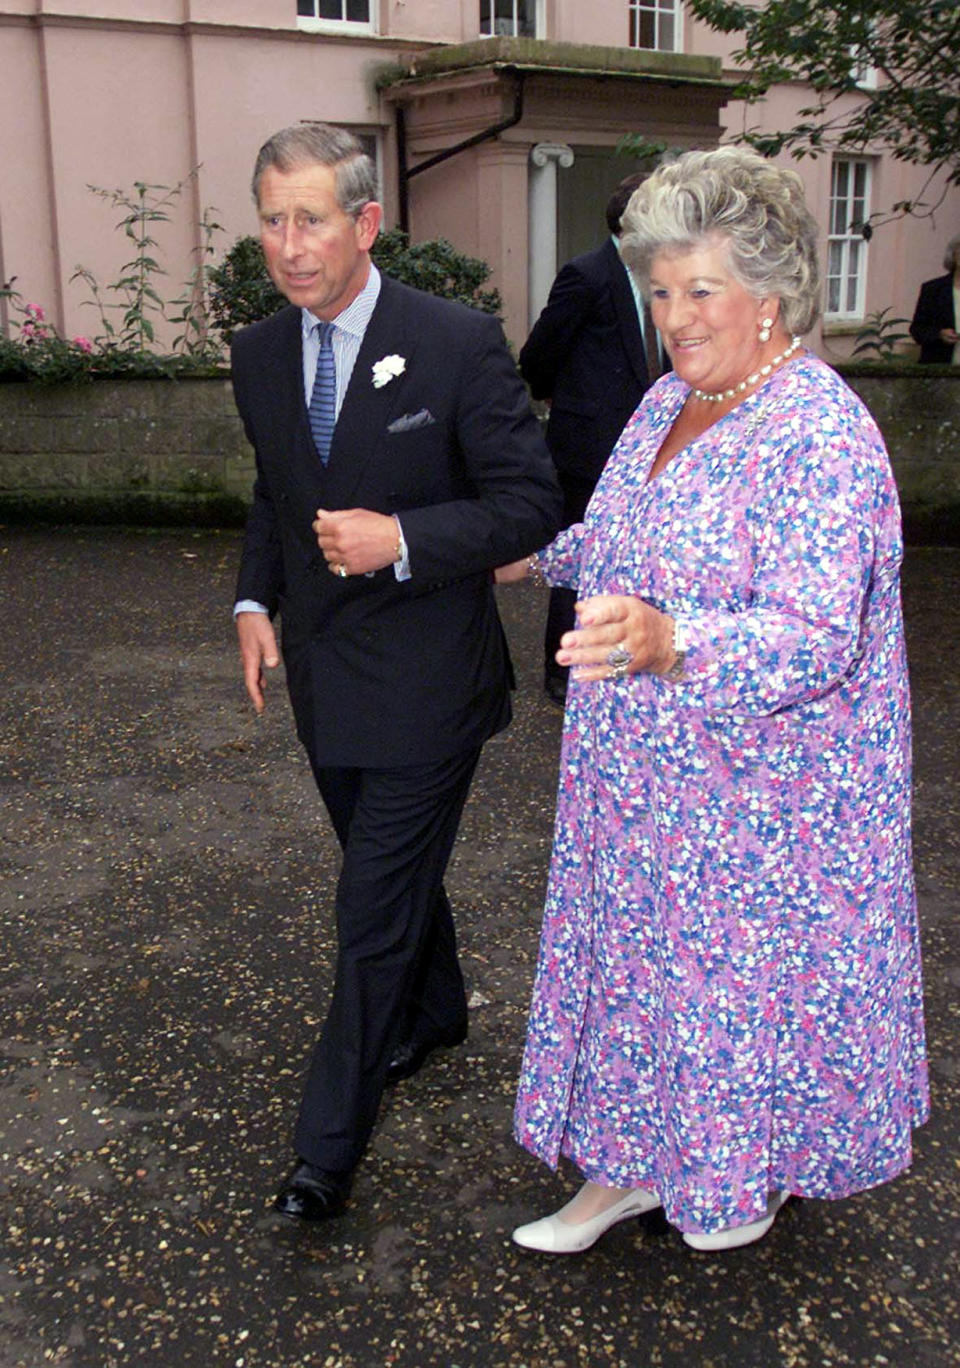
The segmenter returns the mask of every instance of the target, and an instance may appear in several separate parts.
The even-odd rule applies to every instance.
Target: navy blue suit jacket
[[[257,475],[236,592],[238,599],[254,599],[281,615],[283,656],[298,732],[316,765],[389,767],[442,760],[479,744],[509,721],[511,670],[494,597],[491,570],[548,544],[560,524],[560,498],[552,463],[498,322],[489,316],[384,279],[334,432],[328,468],[320,465],[311,438],[303,389],[300,309],[291,306],[237,334],[231,350],[236,403],[256,454]],[[392,567],[342,580],[328,571],[311,526],[318,507],[334,510],[359,507],[401,517],[413,578],[399,583]],[[405,371],[380,388],[373,386],[373,364],[388,354],[404,357]]]
[[[600,248],[571,260],[557,275],[544,308],[520,353],[520,368],[535,398],[551,400],[546,440],[560,474],[595,483],[624,426],[650,382],[639,317],[627,273],[612,239]]]
[[[920,363],[936,363],[951,364],[954,345],[944,343],[938,333],[945,328],[957,328],[957,321],[954,316],[953,285],[952,273],[922,283],[909,333],[921,347]]]

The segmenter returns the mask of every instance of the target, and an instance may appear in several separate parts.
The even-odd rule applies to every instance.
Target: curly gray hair
[[[259,150],[252,178],[252,190],[254,201],[259,204],[259,190],[264,171],[271,166],[284,173],[314,164],[334,167],[337,202],[347,215],[355,220],[366,204],[378,199],[378,185],[375,165],[355,136],[347,130],[321,123],[304,123],[284,128],[270,137]]]
[[[788,332],[801,335],[811,330],[820,313],[820,277],[817,223],[805,205],[802,181],[796,173],[779,167],[754,152],[733,146],[704,151],[690,151],[657,168],[632,195],[622,219],[621,252],[647,295],[651,263],[656,254],[689,251],[719,237],[728,248],[731,273],[757,299],[769,294],[779,296],[781,321]]]

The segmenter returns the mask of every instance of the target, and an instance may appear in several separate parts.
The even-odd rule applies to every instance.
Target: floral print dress
[[[689,388],[669,374],[650,391],[622,434],[582,522],[564,531],[540,558],[547,580],[593,594],[635,594],[685,623],[688,639],[685,676],[675,683],[642,673],[622,681],[569,682],[553,854],[515,1121],[516,1138],[553,1168],[564,1154],[589,1178],[612,1186],[654,1186],[672,1223],[686,1232],[707,1232],[761,1218],[771,1189],[812,1197],[841,1197],[889,1180],[911,1163],[911,1131],[928,1113],[916,899],[911,865],[909,696],[899,590],[902,549],[896,488],[880,434],[866,408],[831,368],[802,353],[681,452],[648,484],[648,472]]]

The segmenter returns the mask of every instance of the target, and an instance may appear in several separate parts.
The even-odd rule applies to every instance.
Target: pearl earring
[[[771,332],[774,322],[772,318],[767,317],[761,320],[761,324],[759,332],[759,342],[764,343],[769,341],[771,336]]]

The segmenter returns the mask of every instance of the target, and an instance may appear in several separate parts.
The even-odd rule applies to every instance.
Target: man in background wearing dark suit
[[[581,521],[598,478],[625,424],[657,373],[655,334],[651,324],[648,329],[651,357],[647,356],[642,328],[642,305],[618,252],[620,220],[629,198],[644,177],[637,173],[620,182],[607,204],[606,219],[611,235],[601,248],[572,259],[557,275],[545,306],[520,353],[520,368],[535,398],[551,401],[546,437],[558,474],[564,499],[563,526]],[[551,590],[544,641],[544,686],[549,697],[561,705],[565,699],[568,671],[554,661],[561,635],[574,627],[575,590],[556,586]]]
[[[924,364],[957,364],[960,359],[960,254],[960,235],[956,235],[947,245],[943,263],[947,274],[922,283],[909,332],[921,347],[920,362]]]
[[[280,612],[287,682],[298,732],[344,854],[336,892],[337,956],[332,1000],[310,1067],[293,1140],[297,1158],[274,1202],[283,1214],[311,1222],[340,1214],[373,1126],[385,1084],[413,1074],[435,1047],[459,1044],[467,1034],[467,1004],[443,876],[482,743],[509,723],[511,668],[493,593],[492,569],[547,544],[559,526],[560,498],[548,453],[496,319],[382,278],[368,256],[382,220],[373,165],[349,132],[306,123],[283,130],[261,147],[252,181],[268,270],[292,306],[236,335],[232,352],[234,395],[256,458],[256,479],[237,586],[235,613],[246,688],[257,712],[264,708],[264,671],[280,663],[272,616]]]

